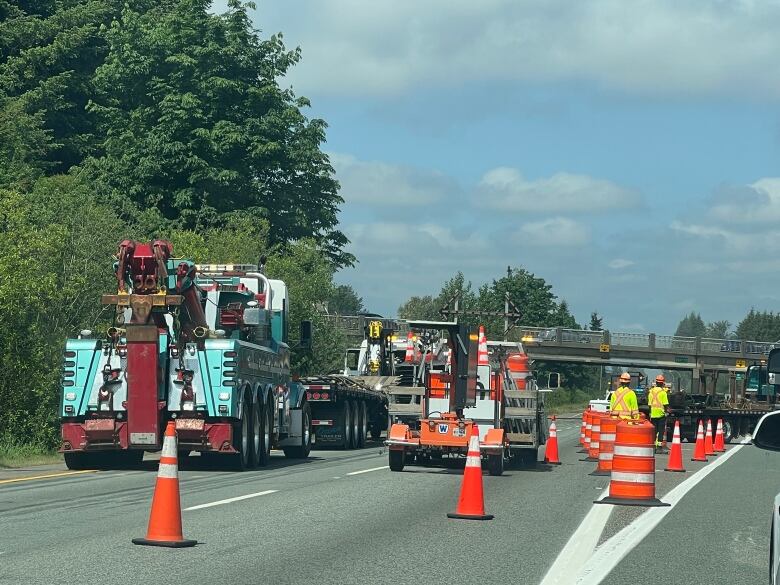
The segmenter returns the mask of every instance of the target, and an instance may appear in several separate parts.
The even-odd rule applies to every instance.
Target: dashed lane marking
[[[184,509],[183,511],[190,511],[213,507],[253,498],[275,493],[279,490],[266,490],[264,491],[235,497],[199,505],[189,507]]]
[[[380,470],[389,469],[389,466],[380,466],[382,467],[378,467],[362,470],[347,473],[346,475],[349,476],[359,475],[362,474]]]
[[[0,484],[4,484],[28,481],[40,480],[61,477],[84,474],[97,472],[97,470],[80,470],[78,471],[62,472],[60,473],[31,476],[22,477],[3,480],[0,480]]]

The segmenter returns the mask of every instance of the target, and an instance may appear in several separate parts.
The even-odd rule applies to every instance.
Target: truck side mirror
[[[312,322],[308,320],[303,320],[300,324],[299,347],[307,350],[311,349],[312,345]]]
[[[780,411],[775,411],[766,414],[761,418],[757,424],[753,434],[753,444],[762,449],[776,451],[780,451]]]
[[[548,379],[548,389],[552,390],[560,388],[561,378],[560,373],[555,372],[549,374]]]

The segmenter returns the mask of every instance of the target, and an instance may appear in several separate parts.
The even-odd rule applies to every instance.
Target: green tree
[[[747,340],[769,342],[774,342],[780,339],[780,314],[765,311],[759,312],[752,308],[749,312],[738,325],[736,331],[736,337],[743,340]]]
[[[277,246],[312,237],[336,266],[350,265],[355,258],[342,250],[348,239],[336,228],[339,206],[343,202],[327,155],[322,152],[326,126],[323,120],[306,118],[302,111],[310,102],[279,86],[278,80],[301,58],[299,50],[287,51],[279,35],[262,40],[251,25],[246,5],[238,0],[230,0],[227,13],[218,16],[209,12],[210,0],[171,0],[145,12],[127,4],[105,34],[109,51],[94,77],[95,94],[87,111],[97,116],[99,133],[106,135],[99,152],[84,165],[100,194],[115,205],[123,217],[134,220],[141,210],[155,210],[162,220],[189,230],[224,226],[225,214],[238,214],[267,221],[269,245]]]
[[[680,322],[675,333],[676,336],[691,337],[698,337],[705,336],[706,332],[706,326],[699,313],[692,312],[683,318]]]
[[[707,324],[704,335],[709,338],[716,339],[728,339],[730,336],[731,323],[726,320],[722,320],[716,321]]]
[[[592,331],[601,331],[603,328],[603,317],[598,314],[599,313],[595,311],[591,313],[589,328]]]
[[[334,285],[332,293],[327,302],[328,310],[330,313],[344,315],[355,315],[361,312],[365,311],[362,298],[357,294],[351,285]]]

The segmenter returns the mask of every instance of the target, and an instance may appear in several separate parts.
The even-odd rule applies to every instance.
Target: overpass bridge
[[[599,366],[616,366],[686,371],[691,373],[694,393],[705,393],[714,387],[719,373],[727,373],[731,382],[741,378],[738,374],[744,374],[749,366],[766,360],[769,351],[780,344],[753,341],[660,335],[653,333],[627,333],[603,331],[592,331],[561,328],[520,327],[520,333],[524,348],[531,359],[541,361],[563,362]]]

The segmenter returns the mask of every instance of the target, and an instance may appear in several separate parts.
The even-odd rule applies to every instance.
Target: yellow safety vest
[[[650,418],[660,418],[665,416],[664,406],[668,404],[668,399],[666,389],[662,387],[654,386],[648,391],[648,403],[650,407]]]
[[[612,398],[610,404],[610,408],[611,412],[616,414],[622,418],[632,418],[638,411],[638,405],[635,392],[630,387],[622,386],[613,392]]]

